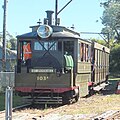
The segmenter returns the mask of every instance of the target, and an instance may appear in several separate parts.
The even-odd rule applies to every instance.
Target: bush
[[[118,74],[119,76],[120,72],[120,44],[118,44],[111,50],[110,57],[110,72],[113,74]]]

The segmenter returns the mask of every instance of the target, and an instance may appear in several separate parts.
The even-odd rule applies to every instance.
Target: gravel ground
[[[97,94],[91,97],[86,98],[82,98],[76,103],[70,105],[66,105],[62,107],[58,108],[49,108],[44,110],[38,109],[33,109],[27,108],[29,109],[13,112],[12,116],[13,120],[93,120],[94,117],[103,113],[107,111],[113,110],[114,111],[120,111],[120,94],[118,95],[114,94],[115,90],[115,88],[113,84],[110,84],[101,94]],[[0,120],[5,120],[5,114],[0,114]]]
[[[102,95],[98,94],[100,95],[95,95],[91,97],[87,98],[81,98],[81,100],[76,103],[69,105],[64,106],[59,108],[53,108],[55,109],[49,108],[45,110],[35,109],[28,109],[15,112],[14,111],[12,115],[13,120],[90,120],[94,117],[107,111],[112,110],[119,110],[120,112],[120,95],[114,95],[116,94],[108,95]],[[0,120],[5,120],[4,114],[0,114]],[[55,112],[50,112],[53,111]],[[46,114],[47,112],[47,116]]]

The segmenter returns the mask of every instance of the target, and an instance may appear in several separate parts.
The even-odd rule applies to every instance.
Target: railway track
[[[12,111],[13,112],[14,112],[21,109],[29,107],[31,104],[23,104],[25,105],[18,106],[13,108]],[[0,111],[0,120],[5,119],[5,112],[7,111],[3,110],[5,111]]]
[[[39,105],[35,104],[34,105],[32,104],[26,104],[24,105],[18,106],[12,109],[12,116],[13,120],[19,120],[17,119],[21,120],[26,119],[26,120],[30,119],[34,119],[36,120],[44,117],[45,116],[46,116],[52,113],[56,112],[61,109],[65,109],[63,108],[67,106],[68,105],[60,106],[54,106],[56,105],[47,106],[49,110],[47,112],[46,105],[40,104]],[[0,112],[0,120],[4,120],[5,118],[5,111],[6,110]],[[30,110],[35,111],[36,111],[35,113],[31,113]],[[40,110],[39,114],[37,113],[36,113],[38,108],[39,112]]]
[[[13,113],[14,112],[17,110],[19,110],[23,108],[26,108],[32,105],[30,104],[23,104],[25,105],[18,106],[12,109]]]
[[[52,120],[77,120],[75,119],[80,120],[84,120],[84,117],[88,119],[89,120],[120,120],[120,112],[119,108],[115,111],[116,110],[111,110],[103,113],[103,114],[96,116],[94,116],[98,114],[91,114],[87,116],[87,113],[86,115],[82,114],[78,115],[67,115],[67,112],[65,112],[69,109],[73,110],[69,105],[60,106],[59,104],[59,106],[55,105],[51,105],[53,104],[47,106],[42,104],[27,104],[13,108],[13,111],[12,116],[13,120],[49,120],[47,119]],[[77,103],[72,105],[72,108],[74,107],[76,109],[80,109],[83,107],[76,107],[80,105],[79,104],[88,105],[84,103],[86,103],[90,101],[90,100],[94,101],[94,99],[93,99],[95,96],[91,99],[88,99],[88,98],[82,101],[80,101],[81,103],[78,102],[78,104]],[[3,112],[0,112],[0,120],[5,120],[5,111],[1,111]],[[99,98],[99,99],[102,103],[104,101],[101,101],[104,98],[102,97],[102,99],[100,99],[100,98],[102,96],[99,97],[97,95],[95,100]],[[62,111],[64,111],[62,112],[66,114],[61,115]]]
[[[111,110],[109,111],[102,113],[104,114],[99,115],[92,119],[93,120],[120,120],[120,111]]]

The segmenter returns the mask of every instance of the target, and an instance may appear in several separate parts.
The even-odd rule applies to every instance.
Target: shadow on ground
[[[100,92],[104,95],[116,94],[114,93],[116,93],[117,87],[118,82],[120,82],[120,77],[119,79],[115,78],[117,79],[110,79],[109,81],[109,85],[108,85]]]

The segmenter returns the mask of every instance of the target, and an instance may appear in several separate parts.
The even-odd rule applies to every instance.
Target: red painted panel
[[[79,87],[80,86],[73,86],[75,87],[63,88],[43,88],[35,87],[37,88],[29,87],[16,87],[15,90],[21,92],[29,92],[34,91],[35,92],[39,92],[44,93],[42,92],[48,93],[52,92],[57,93],[62,93],[68,91],[73,90]]]

